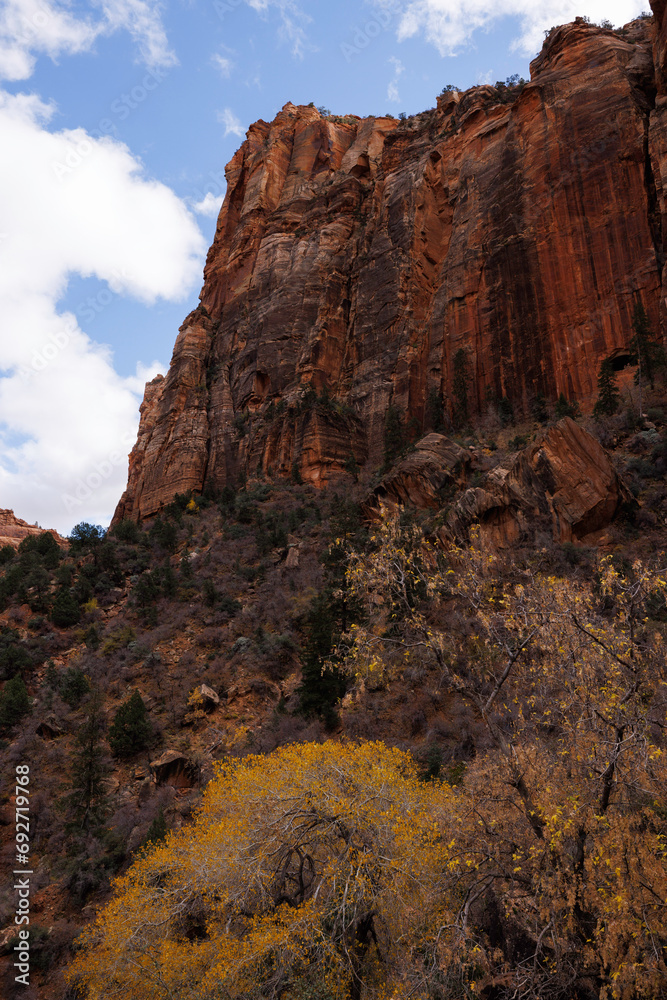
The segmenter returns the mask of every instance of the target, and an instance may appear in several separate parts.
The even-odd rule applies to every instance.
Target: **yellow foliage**
[[[332,1000],[361,995],[354,984],[365,982],[377,990],[396,991],[407,976],[417,986],[426,954],[450,938],[442,926],[451,920],[438,885],[437,873],[459,868],[440,832],[455,823],[456,800],[447,785],[428,786],[419,781],[410,755],[379,743],[337,745],[331,742],[283,748],[269,755],[225,762],[206,790],[203,806],[193,826],[172,835],[116,882],[114,898],[85,937],[70,976],[95,1000],[123,995],[126,1000],[156,1000],[169,997],[211,998],[320,996]],[[303,994],[304,984],[316,985],[320,993]]]
[[[200,687],[193,689],[188,698],[187,705],[187,711],[184,718],[185,723],[192,724],[196,724],[205,718],[204,703],[204,699]]]
[[[499,559],[482,549],[474,532],[471,547],[439,553],[413,528],[405,528],[385,510],[370,552],[349,552],[348,588],[367,611],[366,623],[349,630],[339,650],[348,673],[361,678],[367,662],[400,675],[416,657],[432,675],[429,684],[455,693],[470,704],[487,731],[489,750],[467,767],[461,795],[462,821],[457,836],[458,854],[471,876],[459,884],[466,915],[456,918],[462,933],[478,940],[480,979],[488,985],[502,981],[508,996],[570,998],[572,978],[594,976],[601,983],[599,996],[629,1000],[667,995],[667,843],[667,769],[662,747],[666,725],[664,638],[645,613],[650,597],[665,593],[665,576],[636,561],[628,575],[621,574],[610,557],[600,560],[596,588],[510,565],[501,568]],[[474,911],[484,901],[496,911],[505,938],[522,938],[524,952],[495,955]]]
[[[599,1000],[648,1000],[667,995],[667,753],[667,676],[663,635],[646,610],[665,589],[664,575],[637,562],[626,575],[604,558],[590,587],[517,565],[504,568],[472,538],[472,546],[443,554],[385,512],[368,553],[347,550],[347,591],[367,612],[342,638],[339,659],[359,683],[374,686],[421,662],[431,688],[468,702],[485,737],[455,785],[420,781],[411,756],[378,743],[302,745],[222,764],[195,823],[143,857],[117,882],[115,895],[84,939],[71,973],[93,1000],[369,1000],[493,997],[502,1000],[574,1000],[592,982]]]

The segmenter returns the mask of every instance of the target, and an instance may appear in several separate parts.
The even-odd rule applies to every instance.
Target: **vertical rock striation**
[[[526,412],[538,392],[554,399],[560,392],[585,404],[595,393],[599,361],[629,341],[634,303],[641,300],[656,328],[664,318],[662,233],[667,183],[667,107],[664,4],[654,3],[656,20],[639,20],[616,32],[578,21],[553,30],[531,67],[531,81],[518,93],[483,86],[439,97],[437,107],[402,123],[390,118],[324,117],[314,108],[287,104],[271,123],[257,121],[227,167],[227,192],[205,268],[201,302],[181,327],[167,377],[147,386],[138,440],[130,459],[130,478],[115,517],[150,517],[177,492],[226,484],[247,471],[286,475],[296,468],[307,481],[320,484],[349,462],[381,464],[387,407],[396,405],[420,431],[428,428],[428,401],[440,395],[451,410],[454,356],[463,347],[472,371],[471,410],[479,414],[490,398],[508,397],[516,412]]]

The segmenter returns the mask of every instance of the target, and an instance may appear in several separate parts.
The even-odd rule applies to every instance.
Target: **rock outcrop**
[[[46,530],[36,525],[31,525],[14,515],[13,509],[0,509],[0,547],[7,545],[17,548],[26,536],[42,534]],[[59,544],[64,546],[68,543],[53,529],[48,529]]]
[[[442,506],[444,494],[458,486],[465,485],[465,472],[470,463],[470,454],[449,438],[439,433],[432,433],[417,442],[413,451],[395,465],[372,492],[362,506],[365,513],[372,517],[385,503],[411,504],[419,508],[436,508]]]
[[[552,31],[531,67],[530,83],[510,90],[483,86],[439,96],[436,107],[408,120],[323,116],[314,108],[287,104],[271,123],[256,122],[227,168],[228,187],[207,261],[201,302],[180,329],[168,375],[147,385],[138,440],[131,456],[128,486],[115,517],[149,517],[178,492],[224,486],[243,473],[298,474],[317,485],[348,467],[381,465],[385,419],[390,404],[424,434],[435,402],[451,413],[456,352],[466,351],[471,377],[468,404],[474,418],[494,399],[508,398],[517,414],[526,413],[538,392],[553,400],[559,393],[590,406],[601,360],[628,344],[634,303],[642,301],[656,330],[665,317],[663,234],[667,192],[667,48],[664,3],[654,2],[657,22],[645,18],[614,32],[579,20]]]
[[[572,419],[565,418],[545,432],[538,440],[518,454],[509,467],[498,466],[490,472],[480,486],[466,490],[451,510],[445,534],[466,537],[471,524],[478,524],[485,541],[498,548],[506,548],[527,539],[534,542],[536,529],[549,525],[557,542],[579,541],[607,526],[624,503],[633,503],[633,497],[617,474],[608,455],[594,437]]]
[[[177,788],[188,788],[193,786],[193,769],[192,764],[186,754],[176,750],[166,750],[160,757],[150,763],[150,769],[158,785],[170,785]]]

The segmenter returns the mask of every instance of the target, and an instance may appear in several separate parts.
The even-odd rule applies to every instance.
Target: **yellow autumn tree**
[[[667,769],[664,743],[667,682],[663,625],[650,616],[665,605],[665,575],[638,562],[621,574],[609,557],[602,559],[589,587],[502,560],[483,550],[474,534],[470,548],[440,551],[415,527],[405,527],[386,510],[373,538],[371,552],[349,552],[348,591],[366,607],[365,624],[351,627],[339,651],[356,683],[374,686],[398,677],[418,660],[435,689],[452,691],[470,704],[487,734],[457,793],[458,830],[456,852],[466,862],[457,886],[461,904],[455,922],[479,966],[478,983],[494,997],[566,1000],[611,997],[627,1000],[667,995]],[[439,954],[441,971],[449,960]]]
[[[195,823],[143,857],[116,883],[114,897],[82,941],[70,978],[90,1000],[167,1000],[245,1000],[280,997],[286,1000],[335,1000],[339,998],[428,996],[424,986],[438,948],[452,937],[446,927],[455,920],[443,895],[441,874],[448,871],[451,843],[442,834],[456,822],[453,792],[446,785],[428,786],[419,781],[412,756],[377,742],[359,745],[330,743],[282,748],[265,757],[251,757],[223,764],[207,789],[203,807]]]
[[[366,611],[343,639],[339,660],[358,684],[378,688],[420,665],[432,689],[450,692],[473,707],[481,737],[459,785],[420,781],[412,756],[379,743],[303,745],[225,763],[209,786],[197,821],[136,862],[81,943],[71,978],[91,1000],[405,1000],[650,1000],[667,995],[667,801],[664,573],[637,563],[621,572],[610,558],[602,559],[590,584],[576,583],[484,553],[476,536],[471,547],[441,551],[386,511],[367,552],[347,551],[347,594]]]

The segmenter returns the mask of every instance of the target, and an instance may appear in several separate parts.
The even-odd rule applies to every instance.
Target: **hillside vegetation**
[[[493,552],[482,547],[473,529],[469,545],[442,541],[443,510],[388,509],[369,522],[358,505],[368,487],[352,473],[336,494],[289,481],[256,480],[216,495],[178,498],[144,529],[126,520],[107,533],[84,523],[75,528],[65,552],[45,533],[2,553],[0,662],[5,682],[0,701],[5,776],[28,760],[32,775],[33,965],[41,996],[246,998],[486,997],[560,998],[656,997],[664,987],[665,903],[665,571],[660,510],[665,498],[658,451],[662,426],[656,406],[651,432],[617,414],[596,425],[641,506],[622,512],[604,552],[573,543]],[[533,432],[532,424],[494,430],[494,451],[485,440],[466,439],[494,461]],[[5,992],[12,997],[11,930],[5,937]],[[8,872],[13,859],[12,827],[6,825],[2,851]],[[11,928],[13,898],[8,890],[1,925]],[[5,784],[6,824],[13,816]]]

